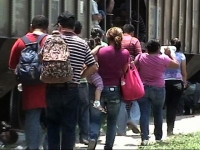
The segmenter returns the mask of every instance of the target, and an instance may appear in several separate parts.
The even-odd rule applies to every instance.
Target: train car
[[[67,10],[74,14],[78,20],[82,23],[83,27],[82,38],[89,38],[90,31],[92,23],[91,10],[91,0],[0,0],[0,19],[1,17],[0,26],[0,121],[4,120],[10,123],[14,128],[23,128],[23,122],[21,122],[23,116],[21,112],[20,103],[20,93],[16,90],[17,82],[15,77],[12,72],[8,68],[8,61],[11,48],[16,39],[24,35],[29,29],[31,19],[36,15],[42,14],[48,17],[50,22],[49,31],[53,30],[53,26],[56,22],[57,16],[63,11]],[[147,39],[159,39],[162,45],[167,45],[169,40],[177,36],[182,42],[182,49],[187,57],[187,66],[188,78],[193,82],[200,82],[200,64],[198,61],[200,57],[199,53],[200,49],[200,20],[199,16],[200,10],[200,0],[115,0],[115,6],[113,12],[115,14],[107,14],[107,16],[103,23],[102,28],[106,30],[114,24],[114,18],[120,6],[123,2],[127,2],[127,12],[128,10],[127,18],[130,19],[132,14],[132,9],[136,9],[137,13],[141,15],[146,25],[147,35]],[[106,2],[110,0],[102,0],[104,5],[103,9],[106,11]],[[136,26],[136,30],[138,30],[139,22]]]
[[[57,16],[61,13],[67,10],[74,14],[78,20],[82,23],[83,27],[83,31],[81,36],[85,37],[89,37],[89,29],[91,26],[91,19],[90,14],[91,8],[91,0],[0,0],[0,19],[1,17],[0,26],[0,121],[4,120],[9,123],[15,128],[23,128],[23,122],[21,122],[23,115],[21,108],[20,94],[17,90],[16,85],[17,87],[17,82],[15,77],[12,72],[8,68],[8,62],[11,48],[16,39],[24,35],[29,31],[30,23],[32,19],[35,15],[44,15],[48,17],[50,23],[49,26],[49,34],[55,28],[53,27],[57,20]]]

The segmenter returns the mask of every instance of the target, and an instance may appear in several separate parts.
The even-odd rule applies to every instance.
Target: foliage
[[[147,146],[140,146],[139,149],[147,149],[145,150],[154,149],[183,149],[181,150],[186,149],[200,149],[199,138],[200,140],[200,132],[197,132],[195,133],[184,135],[181,134],[173,136],[166,140],[165,141],[152,144],[151,144]]]

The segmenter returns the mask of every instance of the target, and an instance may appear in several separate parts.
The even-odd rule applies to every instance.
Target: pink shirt
[[[134,37],[133,37],[130,35],[125,33],[124,35],[123,33],[122,47],[123,49],[127,49],[132,57],[134,59],[138,54],[142,53],[141,45],[138,39]]]
[[[104,86],[119,86],[120,84],[120,80],[122,73],[123,70],[125,66],[128,62],[130,57],[128,50],[124,49],[119,50],[115,50],[113,46],[108,46],[101,48],[98,53],[98,57],[99,71],[98,71],[100,75],[102,78]]]
[[[136,65],[138,68],[141,79],[144,85],[148,85],[158,87],[164,87],[165,83],[164,78],[164,73],[169,64],[171,60],[168,56],[160,54],[150,55],[147,53],[143,53],[139,55],[135,58]]]

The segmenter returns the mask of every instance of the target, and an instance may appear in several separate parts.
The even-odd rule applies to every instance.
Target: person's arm
[[[179,68],[179,62],[175,59],[176,58],[172,56],[171,52],[167,47],[165,50],[165,53],[171,60],[168,65],[168,68],[177,69]]]
[[[85,68],[82,72],[81,74],[81,78],[84,78],[89,76],[98,70],[98,68],[95,62],[96,62],[93,55],[92,56],[91,51],[88,45],[86,45],[86,54],[85,61],[84,63],[86,67]]]
[[[135,52],[134,53],[136,57],[137,55],[142,53],[142,50],[141,45],[139,41],[139,39],[135,44]]]
[[[123,73],[125,74],[126,73],[129,66],[130,64],[131,66],[130,61],[130,54],[128,50],[126,50],[127,52],[126,56],[127,54],[127,62],[123,68]],[[133,63],[133,65],[134,65],[134,64]]]
[[[108,5],[106,11],[108,14],[112,14],[113,8],[114,10],[115,1],[114,0],[110,0]]]
[[[100,48],[105,47],[101,45],[96,46],[92,51],[91,49],[91,53],[92,55],[96,55],[98,52]]]
[[[187,85],[187,74],[186,63],[186,59],[184,53],[182,58],[181,65],[181,70],[182,78],[184,83],[184,87],[188,86]]]
[[[14,44],[11,50],[10,56],[9,59],[9,69],[12,70],[16,75],[16,68],[19,62],[20,57],[21,53],[21,50],[23,50],[25,46],[21,39],[18,39]]]
[[[91,65],[86,67],[85,71],[84,69],[81,75],[81,78],[85,78],[89,76],[98,70],[98,68],[96,64],[94,63]]]
[[[177,69],[179,68],[179,64],[177,60],[172,56],[171,57],[171,53],[169,57],[171,59],[170,64],[169,62],[168,68]]]

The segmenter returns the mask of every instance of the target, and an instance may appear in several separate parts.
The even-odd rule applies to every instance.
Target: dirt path
[[[199,126],[200,119],[200,115],[192,115],[188,116],[178,116],[176,120],[174,131],[175,134],[186,134],[194,132],[200,131],[200,124]],[[113,150],[114,149],[137,149],[141,142],[140,137],[140,135],[133,134],[132,131],[127,131],[128,135],[126,136],[116,136],[116,137]],[[98,144],[96,148],[97,149],[103,149],[104,147],[105,140],[105,136],[101,136]],[[163,139],[164,141],[167,137],[166,129],[167,129],[166,123],[164,119],[163,130]],[[152,125],[150,125],[150,133],[151,139],[150,137],[150,142],[154,142],[155,141],[154,139],[153,130],[154,126]],[[78,144],[76,145],[77,149],[86,149],[86,146],[81,144]]]
[[[200,115],[192,115],[188,116],[178,116],[176,120],[174,132],[176,134],[186,134],[194,132],[200,131],[200,124],[199,126],[200,119]],[[116,136],[116,137],[113,149],[115,150],[120,149],[138,149],[138,145],[139,147],[141,142],[140,137],[140,135],[133,134],[132,131],[127,131],[127,136]],[[7,146],[6,150],[11,149],[9,150],[24,149],[24,142],[20,142],[14,146],[14,145],[9,148]],[[105,136],[100,136],[98,144],[96,148],[98,150],[99,148],[99,150],[104,148],[105,138]],[[153,132],[154,125],[153,127],[152,122],[151,120],[150,131],[150,142],[155,142]],[[166,134],[166,130],[167,128],[165,120],[164,119],[163,128],[163,139],[164,141],[167,137]],[[76,149],[79,150],[86,150],[87,148],[87,146],[82,144],[76,144]],[[24,141],[25,139],[24,135],[22,134],[20,137],[19,141]]]

